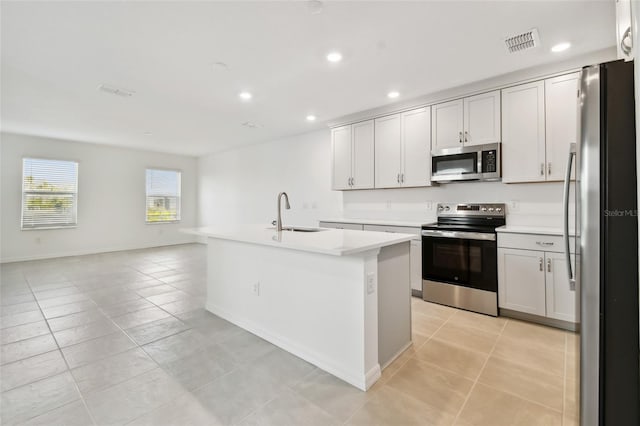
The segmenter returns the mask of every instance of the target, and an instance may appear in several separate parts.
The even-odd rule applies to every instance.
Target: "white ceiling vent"
[[[130,97],[135,93],[134,91],[116,87],[111,85],[105,84],[100,84],[102,85],[98,86],[98,90],[99,90],[106,93],[123,97]]]
[[[505,38],[505,42],[507,49],[510,53],[514,53],[532,49],[540,45],[540,40],[538,30],[535,28],[520,34]]]

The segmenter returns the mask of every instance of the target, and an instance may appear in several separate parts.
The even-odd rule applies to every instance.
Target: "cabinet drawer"
[[[343,229],[352,230],[363,230],[363,225],[361,224],[350,223],[330,222],[322,222],[322,220],[319,224],[320,227],[325,228]]]
[[[415,234],[417,239],[421,239],[421,228],[415,227],[396,226],[384,225],[364,225],[364,231],[388,232],[393,233],[398,233]]]
[[[564,240],[562,236],[552,235],[528,234],[502,233],[498,233],[498,247],[505,248],[511,248],[529,250],[540,250],[550,252],[564,252]],[[570,236],[570,252],[575,254],[575,238]]]

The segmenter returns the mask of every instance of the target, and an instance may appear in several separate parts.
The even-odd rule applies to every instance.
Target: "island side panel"
[[[411,293],[410,260],[410,243],[406,242],[382,248],[378,258],[378,343],[379,347],[378,356],[379,363],[383,369],[388,365],[411,345]]]
[[[208,238],[207,310],[257,335],[363,390],[372,385],[379,377],[377,330],[377,293],[367,294],[367,277],[373,274],[377,283],[377,249],[351,256],[334,256],[213,238]]]

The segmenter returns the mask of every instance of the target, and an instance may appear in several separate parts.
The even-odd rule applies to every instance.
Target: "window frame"
[[[78,227],[78,209],[80,188],[79,177],[79,171],[80,161],[75,159],[65,159],[41,156],[21,156],[21,200],[20,223],[20,231],[27,231],[48,230],[63,229],[73,229]],[[49,224],[45,225],[24,227],[24,220],[25,196],[26,191],[24,190],[25,168],[24,160],[32,160],[53,161],[75,163],[76,167],[75,182],[75,198],[73,217],[74,219],[74,223],[65,225],[53,225]],[[42,193],[53,194],[51,193],[70,194],[74,194],[71,192],[48,192],[42,191]]]
[[[144,210],[145,224],[149,225],[176,224],[182,222],[182,177],[183,171],[180,169],[161,167],[147,166],[144,170],[144,177],[145,185]],[[152,170],[178,173],[179,176],[178,189],[177,219],[172,220],[148,221],[147,210],[148,209],[147,200],[148,196],[147,191],[147,171]]]

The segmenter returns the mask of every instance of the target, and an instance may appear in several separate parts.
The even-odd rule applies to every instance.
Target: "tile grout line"
[[[471,388],[467,394],[463,403],[454,419],[453,423],[454,425],[459,421],[460,416],[467,404],[469,399],[475,388],[494,351],[495,351],[495,348],[507,325],[510,320],[506,318],[506,320],[488,355],[473,384]]]
[[[447,318],[424,342],[415,349],[416,352],[421,348],[427,344],[433,337],[451,318],[455,313],[455,312]],[[389,376],[381,386],[382,387],[387,386],[387,384],[397,373],[403,367],[415,356],[412,354]],[[353,412],[343,424],[346,425],[364,406],[369,401],[365,401]],[[409,347],[398,357],[400,357],[407,351],[411,348]],[[438,318],[423,314],[418,313],[418,314],[428,316],[436,319]],[[403,392],[398,390],[399,393],[406,394]],[[412,395],[408,395],[412,398],[414,398]]]
[[[68,373],[71,377],[75,388],[81,402],[94,425],[98,424],[90,410],[73,374],[65,356],[59,344],[56,339],[46,318],[38,300],[37,299],[29,281],[25,276],[24,278],[40,310],[40,312],[44,319],[50,334],[54,342],[67,369],[66,373]],[[60,406],[44,412],[25,420],[30,420],[45,414],[62,407],[63,407],[69,404],[65,404]],[[70,405],[73,401],[69,403]]]

